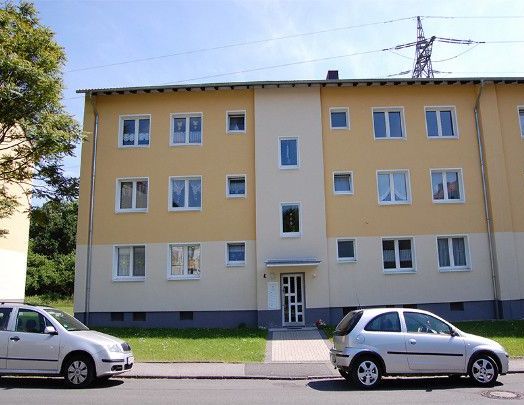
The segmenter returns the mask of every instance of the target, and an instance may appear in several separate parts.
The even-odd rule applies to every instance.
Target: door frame
[[[306,307],[305,286],[305,273],[301,272],[301,273],[294,272],[292,273],[280,273],[280,284],[281,306],[281,310],[282,326],[285,327],[301,326],[305,326]],[[285,306],[283,277],[300,277],[302,281],[301,284],[301,292],[302,298],[301,302],[302,308],[302,322],[287,322],[285,318]],[[298,305],[298,301],[293,304]]]

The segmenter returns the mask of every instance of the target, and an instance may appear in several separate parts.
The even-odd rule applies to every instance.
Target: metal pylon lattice
[[[415,58],[412,77],[415,78],[433,78],[434,74],[431,61],[432,47],[436,37],[434,36],[428,39],[424,37],[424,32],[422,26],[420,17],[417,17],[417,37]]]

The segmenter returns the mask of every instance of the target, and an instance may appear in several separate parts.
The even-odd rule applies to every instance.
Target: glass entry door
[[[283,326],[302,326],[305,324],[304,313],[304,278],[303,274],[282,274],[281,277],[282,312]]]

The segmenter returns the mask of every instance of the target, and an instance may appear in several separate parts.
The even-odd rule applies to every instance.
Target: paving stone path
[[[271,335],[271,340],[269,341],[270,347],[267,352],[267,361],[274,362],[295,362],[299,363],[310,362],[329,362],[329,353],[328,342],[322,337],[317,329],[306,329],[302,330],[280,330],[270,331]]]

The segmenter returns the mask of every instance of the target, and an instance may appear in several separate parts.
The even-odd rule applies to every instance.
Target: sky
[[[524,0],[431,0],[272,1],[254,0],[177,1],[133,0],[106,1],[36,0],[35,4],[40,14],[41,22],[55,32],[55,40],[65,49],[67,60],[64,70],[64,85],[63,102],[66,110],[82,123],[83,96],[76,93],[76,89],[234,81],[324,79],[328,69],[338,70],[341,79],[400,77],[411,77],[410,73],[402,75],[397,73],[413,69],[414,47],[393,51],[380,51],[385,48],[416,41],[416,16],[421,16],[425,35],[479,41],[517,41],[512,43],[492,43],[473,45],[448,44],[436,42],[433,47],[432,60],[435,77],[455,77],[524,76]],[[67,175],[78,176],[80,166],[80,145],[76,157],[67,159],[64,163]]]

